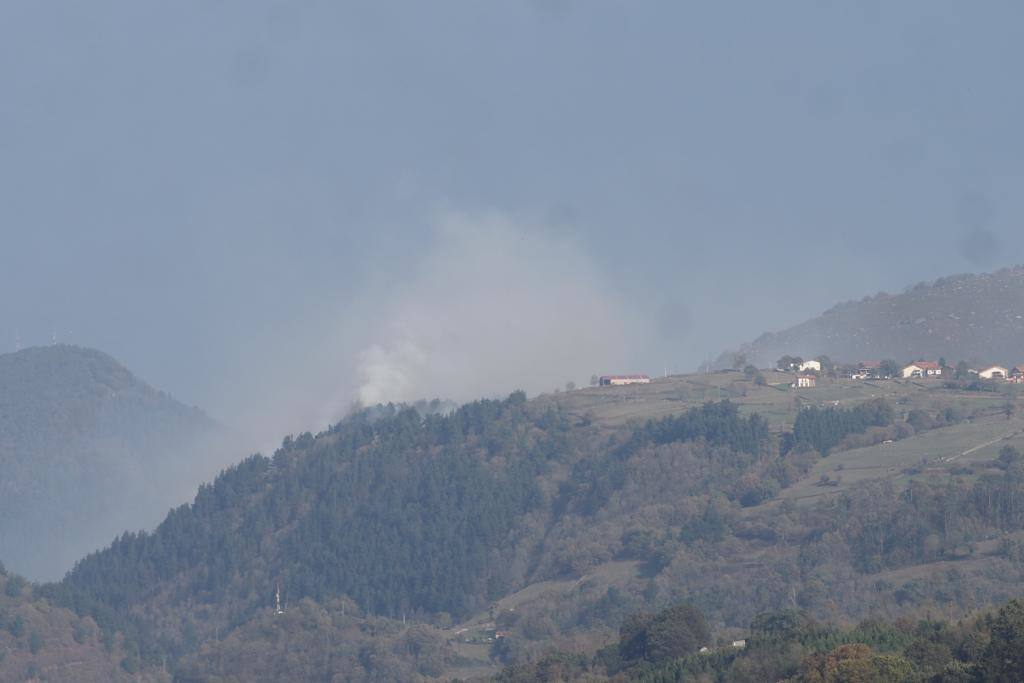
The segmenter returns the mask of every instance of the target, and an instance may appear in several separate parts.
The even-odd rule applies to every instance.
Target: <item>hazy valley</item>
[[[902,2],[706,3],[553,0],[393,2],[91,2],[0,1],[0,683],[1024,683],[1024,172],[1023,3]]]
[[[27,665],[57,681],[81,665],[81,680],[108,680],[111,661],[128,679],[198,681],[471,679],[538,675],[531,662],[556,662],[558,671],[633,678],[675,659],[616,659],[588,654],[617,641],[631,616],[691,604],[705,621],[697,636],[727,680],[751,680],[750,660],[728,643],[747,640],[765,614],[798,614],[816,625],[801,646],[807,657],[835,640],[820,630],[872,620],[959,619],[1017,597],[1024,543],[1024,420],[1016,383],[935,379],[854,380],[821,372],[811,388],[793,388],[795,372],[747,369],[656,378],[647,384],[604,386],[470,403],[456,409],[441,402],[360,409],[322,433],[288,437],[272,456],[253,455],[201,487],[193,503],[176,508],[152,531],[124,533],[110,547],[82,558],[63,581],[12,590],[5,606],[7,656],[0,667],[12,679]],[[99,353],[59,347],[22,352],[3,359],[59,357],[65,378],[86,359],[110,374],[116,366]],[[171,413],[213,425],[194,411],[177,409]],[[779,666],[795,672],[809,661],[797,658]],[[64,455],[86,467],[90,451]],[[167,398],[134,388],[163,407]],[[20,555],[16,544],[8,552],[12,568]],[[122,369],[121,385],[137,387]]]

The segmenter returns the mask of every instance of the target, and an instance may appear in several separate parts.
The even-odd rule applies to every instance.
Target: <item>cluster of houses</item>
[[[919,379],[940,378],[951,376],[955,370],[936,361],[917,360],[899,368],[899,377],[906,379],[919,378]],[[1015,383],[1024,383],[1024,364],[1010,368],[997,365],[988,366],[980,369],[968,368],[966,371],[969,375],[988,380],[1003,380]],[[859,364],[857,369],[850,374],[851,378],[856,379],[887,378],[881,371],[882,364],[878,361],[864,361]]]
[[[821,372],[821,363],[817,360],[800,360],[790,364],[789,369],[796,372],[796,376],[790,387],[795,388],[815,388],[818,376]]]
[[[956,372],[960,378],[965,370],[972,377],[989,380],[1000,380],[1017,384],[1024,384],[1024,363],[1011,368],[995,365],[977,369],[951,368],[938,361],[917,360],[902,366],[892,361],[878,361],[866,360],[854,365],[842,366],[841,376],[860,380],[901,378],[906,379],[940,379],[952,376]],[[779,370],[796,373],[790,386],[799,389],[815,387],[823,369],[820,359],[804,360],[787,356],[780,360]],[[620,375],[605,375],[598,378],[596,383],[601,386],[620,386],[636,384],[648,384],[652,381],[647,374],[624,374]]]
[[[847,368],[843,374],[852,379],[888,379],[892,378],[915,379],[939,379],[952,376],[956,370],[937,361],[917,360],[901,366],[892,362],[874,361],[862,361],[855,366]],[[1024,384],[1024,363],[1011,368],[995,365],[984,367],[980,369],[967,368],[966,372],[971,376],[988,380],[1000,380],[1017,384]],[[794,362],[789,369],[797,373],[791,385],[794,388],[814,388],[822,369],[819,360]]]

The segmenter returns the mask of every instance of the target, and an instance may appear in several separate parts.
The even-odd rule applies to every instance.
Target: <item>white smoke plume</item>
[[[637,353],[630,343],[631,331],[636,329],[632,314],[586,256],[579,242],[536,225],[525,224],[498,213],[472,214],[447,212],[438,219],[436,239],[412,273],[411,278],[387,307],[381,334],[359,356],[357,398],[364,404],[438,397],[462,401],[522,389],[531,394],[554,389],[569,381],[586,383],[593,373],[633,370],[624,364]]]

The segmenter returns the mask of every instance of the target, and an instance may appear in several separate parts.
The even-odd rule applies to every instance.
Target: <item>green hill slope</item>
[[[40,579],[60,576],[82,555],[105,544],[126,528],[144,528],[155,524],[171,506],[186,498],[185,492],[217,471],[202,459],[208,441],[223,434],[218,426],[195,408],[189,408],[146,385],[110,357],[98,351],[68,346],[53,346],[0,355],[0,533],[0,559],[17,572]]]
[[[759,612],[796,607],[826,621],[918,614],[931,609],[954,614],[1005,601],[1017,593],[1024,534],[1024,468],[1013,451],[999,452],[1022,428],[1004,407],[1017,398],[997,391],[961,391],[926,382],[827,382],[807,392],[743,381],[736,372],[664,379],[644,387],[594,388],[526,400],[518,393],[503,401],[479,401],[442,417],[394,407],[360,412],[320,435],[288,439],[272,458],[253,456],[201,489],[193,504],[175,509],[153,533],[124,535],[109,548],[83,559],[62,583],[42,588],[42,595],[127,635],[127,647],[152,665],[166,657],[181,680],[288,680],[299,664],[288,658],[285,641],[302,650],[302,676],[316,679],[397,680],[474,675],[533,656],[554,644],[596,646],[612,640],[626,615],[689,600],[703,611],[716,638],[741,637]],[[959,458],[930,450],[929,439],[945,430],[958,433]],[[281,587],[285,615],[275,614],[274,591]]]
[[[78,683],[169,683],[170,675],[159,666],[142,669],[138,658],[124,649],[122,639],[112,634],[105,634],[91,618],[79,616],[68,610],[53,605],[33,594],[33,589],[24,580],[0,567],[0,681],[74,681]]]
[[[995,612],[986,611],[955,622],[939,616],[918,620],[868,619],[854,626],[838,626],[819,623],[809,614],[792,608],[763,613],[752,621],[747,639],[715,644],[709,636],[702,614],[687,604],[674,605],[655,614],[642,612],[631,615],[625,622],[616,641],[592,653],[549,651],[536,661],[507,667],[494,679],[500,683],[531,683],[537,681],[606,681],[650,683],[669,681],[728,681],[732,683],[854,681],[903,682],[1018,681],[1024,668],[1024,603],[1014,599]]]

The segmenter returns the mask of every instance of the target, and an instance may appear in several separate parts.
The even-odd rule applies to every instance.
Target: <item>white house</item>
[[[610,375],[600,377],[599,382],[600,386],[618,386],[634,384],[647,384],[651,382],[649,376],[641,374],[633,374],[631,375]]]
[[[798,372],[805,372],[810,371],[821,372],[821,363],[816,360],[807,360],[800,363],[797,367]]]
[[[813,375],[798,375],[795,382],[791,386],[794,388],[812,388],[816,387],[816,377]]]
[[[1006,379],[1009,375],[1007,368],[1000,366],[991,366],[978,371],[978,377],[985,379]]]
[[[939,362],[918,360],[902,368],[901,375],[904,379],[911,378],[921,378],[940,377],[943,373],[943,369]]]

